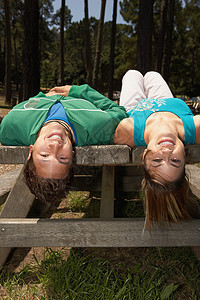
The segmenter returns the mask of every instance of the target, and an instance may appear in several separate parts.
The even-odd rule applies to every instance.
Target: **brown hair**
[[[26,184],[32,193],[40,200],[44,202],[46,202],[53,203],[53,202],[66,196],[66,193],[67,185],[72,178],[72,172],[69,172],[69,174],[66,178],[62,179],[43,178],[37,175],[35,166],[33,161],[32,154],[30,158],[27,162],[24,171],[24,177],[23,179]]]
[[[180,220],[186,220],[191,218],[187,211],[187,207],[188,203],[193,201],[189,194],[189,183],[188,178],[185,172],[185,167],[182,176],[177,180],[173,182],[163,182],[157,179],[151,177],[151,176],[145,168],[145,173],[144,178],[142,182],[142,188],[144,192],[145,196],[144,202],[145,216],[145,225],[147,225],[148,230],[151,231],[151,224],[157,223],[158,224],[162,224],[162,221],[168,221],[168,223],[174,222],[176,223]]]

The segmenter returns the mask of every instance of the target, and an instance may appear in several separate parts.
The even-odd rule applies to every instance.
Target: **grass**
[[[44,258],[39,261],[33,254],[35,262],[22,267],[18,273],[12,272],[5,267],[0,275],[0,299],[38,299],[42,300],[46,299],[93,300],[137,299],[146,300],[172,299],[189,300],[191,299],[198,300],[200,293],[200,263],[195,258],[191,248],[185,248],[182,247],[178,248],[75,248],[70,250],[70,256],[67,248],[53,250],[50,248],[46,248]],[[66,211],[73,211],[84,212],[85,215],[97,215],[96,206],[99,210],[99,200],[95,199],[91,199],[88,192],[70,192],[65,203]],[[142,208],[141,201],[137,198],[140,196],[136,193],[132,200],[127,199],[123,208],[123,215],[127,217],[135,216],[135,212]]]
[[[148,249],[144,260],[139,261],[128,268],[122,264],[118,264],[112,265],[107,259],[99,258],[93,255],[84,256],[80,251],[72,250],[70,255],[67,260],[63,257],[64,249],[58,251],[46,250],[46,258],[42,261],[33,266],[27,265],[17,274],[1,273],[0,282],[6,292],[8,299],[63,299],[76,300],[83,299],[87,300],[100,299],[142,299],[146,300],[159,299],[198,299],[199,292],[199,277],[197,264],[189,248],[185,248],[183,252],[178,249]],[[171,251],[175,255],[173,259],[169,253]],[[161,258],[163,264],[157,264]]]

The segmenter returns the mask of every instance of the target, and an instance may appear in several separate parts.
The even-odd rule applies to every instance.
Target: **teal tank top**
[[[156,112],[170,112],[176,115],[182,120],[184,128],[185,133],[185,137],[184,144],[195,144],[196,137],[195,126],[192,113],[190,109],[184,101],[180,99],[176,98],[169,98],[165,99],[144,99],[139,102],[135,108],[135,109],[128,112],[128,115],[134,119],[134,142],[136,146],[146,146],[144,139],[144,135],[145,125],[147,118],[152,114]]]

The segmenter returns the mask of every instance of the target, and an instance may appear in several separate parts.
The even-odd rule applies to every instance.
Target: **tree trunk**
[[[30,97],[35,95],[39,92],[40,88],[40,72],[39,49],[39,9],[38,0],[25,0],[24,24],[24,53],[23,76],[23,100],[27,100]]]
[[[108,87],[108,98],[112,99],[113,97],[113,82],[114,68],[115,50],[115,46],[116,28],[117,10],[117,6],[118,0],[114,0],[113,7],[113,11],[112,28],[111,36],[110,51],[110,59],[109,70]]]
[[[139,9],[138,33],[137,52],[137,69],[143,74],[151,70],[152,56],[152,40],[153,8],[153,0],[140,0]]]
[[[165,38],[164,43],[163,56],[161,73],[165,80],[168,82],[170,74],[170,65],[171,57],[172,39],[173,26],[174,18],[174,12],[175,0],[168,0],[167,18],[166,27]]]
[[[14,31],[13,38],[14,51],[15,65],[15,72],[16,76],[15,80],[16,86],[16,91],[20,90],[19,89],[19,76],[18,61],[17,49],[16,42],[16,34]]]
[[[91,51],[90,34],[89,27],[88,10],[88,0],[84,0],[85,18],[85,28],[86,46],[86,60],[87,78],[87,82],[90,86],[92,83],[92,68]]]
[[[98,77],[99,69],[100,59],[102,43],[103,29],[104,20],[105,12],[106,0],[102,0],[101,3],[101,14],[99,22],[98,30],[97,41],[96,48],[95,59],[94,63],[93,76],[92,85],[94,89],[97,89],[98,87]]]
[[[10,20],[10,13],[9,4],[9,0],[4,0],[5,17],[6,29],[6,52],[5,77],[5,85],[6,91],[5,104],[10,104],[11,102],[12,93],[11,78],[11,39]]]
[[[64,29],[65,11],[65,0],[62,0],[60,12],[60,45],[59,62],[59,76],[58,83],[59,85],[63,85],[64,83]]]
[[[162,64],[163,54],[164,45],[165,33],[167,25],[166,22],[167,8],[167,4],[168,0],[162,0],[161,6],[160,19],[160,27],[158,39],[157,52],[156,68],[155,68],[157,72],[161,73]]]
[[[0,37],[0,82],[4,83],[5,81],[5,35],[4,37]]]

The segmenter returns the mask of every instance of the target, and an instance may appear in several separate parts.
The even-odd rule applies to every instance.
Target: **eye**
[[[65,157],[61,157],[63,156],[59,157],[59,160],[62,162],[67,162],[69,160]]]
[[[48,154],[39,154],[43,157],[48,157],[50,155]]]
[[[153,162],[157,162],[158,163],[162,161],[164,159],[159,158],[161,159],[153,159]]]
[[[174,163],[181,163],[181,160],[174,158],[170,160]]]

